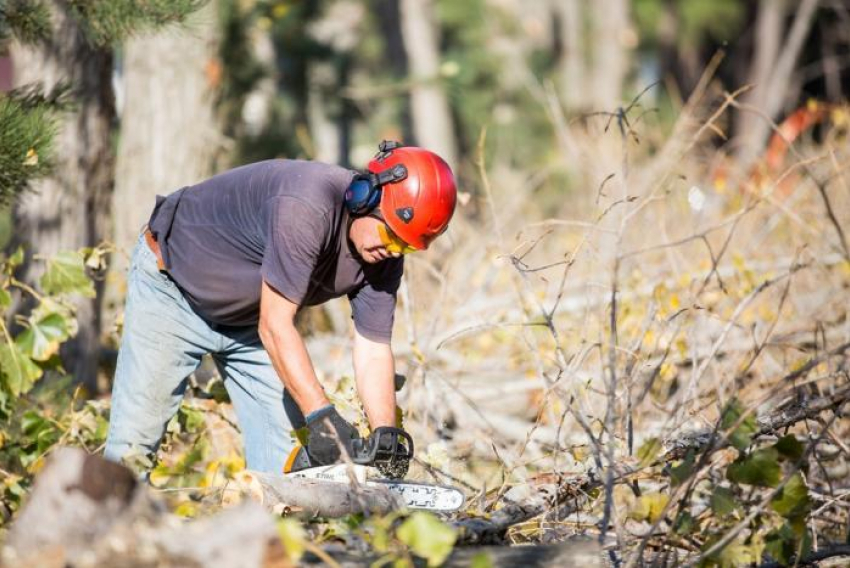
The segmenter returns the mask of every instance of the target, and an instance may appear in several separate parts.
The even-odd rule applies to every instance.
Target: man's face
[[[386,246],[382,240],[379,231],[379,227],[383,225],[383,221],[373,217],[366,216],[355,219],[351,224],[349,231],[349,237],[359,255],[366,263],[373,264],[389,258],[396,258],[402,255],[398,252],[392,253],[388,251]]]

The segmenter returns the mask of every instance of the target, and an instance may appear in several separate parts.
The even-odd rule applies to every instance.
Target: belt
[[[148,246],[150,250],[154,253],[157,262],[157,266],[160,271],[165,271],[166,269],[162,257],[160,247],[156,239],[151,232],[149,228],[146,228],[144,234],[145,239]]]

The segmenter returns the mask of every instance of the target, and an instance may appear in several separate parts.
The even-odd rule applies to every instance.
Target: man
[[[295,444],[292,432],[306,423],[308,435],[307,453],[311,466],[338,462],[341,444],[349,452],[358,432],[336,412],[326,396],[294,321],[298,308],[348,295],[354,321],[353,362],[358,392],[372,429],[395,425],[394,361],[390,344],[397,290],[403,272],[403,253],[424,249],[446,229],[456,203],[456,184],[449,166],[434,153],[385,141],[364,174],[322,163],[274,159],[237,168],[158,199],[147,228],[136,247],[129,272],[123,334],[113,387],[111,420],[105,455],[117,461],[137,452],[148,456],[156,451],[168,421],[177,412],[191,374],[205,354],[211,354],[223,378],[242,430],[248,468],[279,473]]]

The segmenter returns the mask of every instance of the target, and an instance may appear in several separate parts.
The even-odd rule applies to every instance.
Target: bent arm
[[[264,281],[262,287],[260,307],[259,336],[271,359],[273,365],[285,388],[295,400],[304,415],[329,404],[328,399],[316,376],[315,371],[303,340],[294,323],[294,319],[299,306],[292,302],[272,288]]]
[[[383,426],[396,426],[396,400],[394,379],[395,375],[394,360],[390,345],[373,341],[361,335],[355,331],[355,336],[353,352],[353,361],[358,393],[372,429]]]

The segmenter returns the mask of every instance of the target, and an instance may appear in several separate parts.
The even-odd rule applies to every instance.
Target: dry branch
[[[461,531],[461,540],[466,543],[499,542],[510,527],[548,512],[556,512],[558,517],[562,518],[579,510],[586,500],[589,493],[603,486],[604,480],[592,471],[584,474],[560,478],[557,484],[545,484],[533,488],[533,496],[521,503],[510,503],[485,518],[473,518],[456,521],[453,525]],[[786,406],[758,419],[758,436],[771,435],[802,421],[813,418],[828,410],[837,410],[850,402],[850,384],[830,394],[800,401]],[[712,438],[711,433],[683,437],[666,443],[668,450],[654,465],[664,465],[680,459],[690,451],[698,452],[709,446]],[[824,354],[823,358],[850,350],[850,343]],[[630,470],[617,477],[618,484],[625,481],[637,470]],[[728,444],[715,435],[713,450]]]

